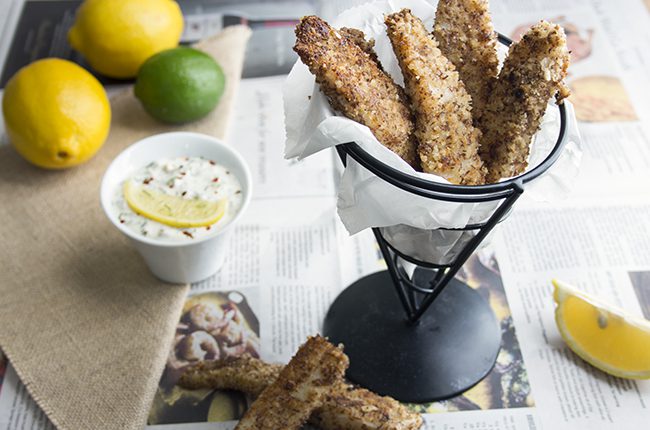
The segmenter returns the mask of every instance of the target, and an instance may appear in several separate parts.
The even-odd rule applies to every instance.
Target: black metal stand
[[[504,219],[523,192],[525,184],[540,176],[557,160],[565,143],[566,115],[564,105],[559,105],[561,125],[559,135],[554,148],[542,163],[519,177],[495,184],[476,186],[461,186],[436,183],[405,174],[377,160],[354,143],[339,145],[337,149],[344,165],[349,157],[380,178],[404,191],[436,200],[465,203],[500,202],[487,220],[458,229],[441,229],[471,231],[475,234],[449,263],[437,264],[418,260],[402,253],[387,242],[379,228],[373,228],[374,234],[389,270],[370,275],[357,281],[341,293],[330,307],[324,322],[324,333],[333,343],[343,343],[351,363],[347,376],[350,380],[381,394],[389,395],[401,401],[424,402],[448,398],[459,394],[482,380],[493,367],[500,348],[501,334],[495,317],[487,302],[476,291],[453,278],[463,265],[496,225]],[[412,280],[400,264],[400,258],[418,266]],[[509,44],[509,40],[499,34],[500,43]],[[404,309],[395,308],[395,297]]]
[[[452,280],[431,306],[430,310],[412,326],[404,323],[404,313],[394,304],[397,298],[393,282],[387,271],[382,271],[360,279],[341,293],[332,305],[324,322],[324,331],[334,343],[339,342],[345,344],[345,352],[351,357],[348,375],[350,379],[379,394],[388,395],[403,401],[420,403],[453,396],[466,390],[485,377],[494,365],[500,347],[500,329],[497,320],[486,301],[475,290],[456,280]],[[424,273],[424,277],[431,277],[435,273]]]

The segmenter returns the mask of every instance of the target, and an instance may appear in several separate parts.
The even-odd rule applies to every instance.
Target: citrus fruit
[[[218,201],[209,201],[197,199],[187,199],[148,189],[131,181],[126,181],[123,190],[125,199],[130,208],[137,213],[148,218],[166,225],[178,228],[203,227],[214,224],[224,215],[227,205],[227,199],[222,199]]]
[[[171,123],[183,123],[198,119],[208,114],[217,104],[224,90],[225,78],[222,70],[218,63],[210,56],[198,50],[191,48],[180,47],[158,53],[146,61],[139,71],[134,89],[135,94],[147,112],[155,118],[161,121]]]
[[[103,144],[108,134],[111,117],[110,105],[105,90],[95,77],[81,67],[69,61],[52,58],[37,61],[19,70],[6,85],[2,106],[7,131],[10,141],[15,148],[26,160],[40,167],[56,169],[70,167],[84,162],[93,156]]]
[[[555,318],[560,333],[570,349],[586,361],[605,372],[622,378],[639,379],[650,379],[650,321],[627,314],[622,310],[616,308],[560,282],[554,280],[554,299],[556,303]]]
[[[152,55],[163,50],[177,46],[183,29],[183,19],[181,11],[177,3],[171,0],[85,0],[78,10],[75,21],[68,33],[68,39],[73,48],[81,53],[93,69],[107,76],[117,78],[130,78],[135,77],[140,66]]]

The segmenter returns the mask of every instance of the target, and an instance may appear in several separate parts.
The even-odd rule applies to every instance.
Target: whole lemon
[[[225,89],[225,76],[220,66],[210,55],[193,48],[179,47],[161,52],[153,56],[144,63],[139,71],[134,89],[134,93],[148,113],[158,120],[169,123],[184,123],[202,118],[216,107]]]
[[[18,71],[6,85],[2,103],[2,109],[9,138],[18,153],[31,163],[44,168],[58,169],[70,167],[84,162],[93,156],[103,144],[108,134],[111,118],[110,104],[103,86],[86,70],[72,62],[55,58],[49,58],[34,62]]]
[[[79,51],[93,68],[100,73],[113,78],[132,78],[147,58],[160,51],[177,46],[183,29],[183,17],[177,2],[169,0],[85,0],[77,12],[75,22],[68,34],[68,39],[73,48]]]

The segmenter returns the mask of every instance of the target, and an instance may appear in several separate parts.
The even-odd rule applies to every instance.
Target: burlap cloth
[[[226,89],[218,108],[203,120],[183,127],[166,126],[153,121],[142,109],[129,88],[112,100],[113,121],[109,138],[98,154],[87,164],[69,170],[53,172],[35,168],[25,162],[8,145],[0,148],[0,345],[34,399],[56,426],[62,429],[134,429],[143,427],[163,368],[188,287],[163,284],[150,274],[139,256],[122,235],[109,222],[100,208],[99,191],[101,178],[110,161],[123,149],[137,140],[152,134],[179,129],[196,131],[224,138],[241,72],[245,48],[250,32],[246,27],[229,27],[218,35],[201,42],[198,47],[212,55],[222,66],[226,75]]]

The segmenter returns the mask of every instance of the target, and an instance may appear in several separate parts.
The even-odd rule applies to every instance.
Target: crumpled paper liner
[[[166,360],[188,287],[167,285],[153,277],[128,241],[105,217],[99,202],[100,180],[109,163],[124,148],[146,136],[179,128],[158,123],[145,113],[130,88],[112,99],[113,121],[108,140],[96,156],[86,164],[64,171],[46,171],[29,165],[9,146],[0,147],[0,251],[0,345],[33,398],[59,429],[143,429]],[[250,35],[248,27],[229,27],[219,34],[200,43],[198,47],[212,55],[221,65],[226,76],[226,89],[218,107],[205,119],[180,128],[224,138],[241,73],[246,43]]]
[[[470,223],[485,221],[495,210],[499,202],[459,203],[428,199],[402,190],[377,177],[349,157],[339,185],[337,208],[339,216],[351,235],[368,228],[380,227],[391,236],[391,244],[398,249],[408,249],[428,256],[427,260],[439,260],[443,257],[453,257],[453,251],[460,248],[460,240],[474,233],[457,234],[456,245],[451,244],[449,234],[430,232],[442,228],[461,228]],[[380,161],[405,173],[435,182],[449,183],[439,176],[415,171],[397,155],[379,143],[367,127],[335,113],[318,87],[313,76],[302,62],[297,61],[287,78],[284,91],[285,119],[287,138],[285,149],[286,158],[304,158],[323,149],[350,142],[356,142],[361,148]],[[384,15],[408,7],[422,20],[427,28],[432,28],[435,16],[435,7],[422,0],[394,0],[369,3],[345,11],[331,23],[336,28],[347,26],[361,29],[367,37],[375,39],[375,49],[384,69],[400,84],[404,81],[385,30]],[[526,186],[526,193],[540,200],[552,200],[566,195],[577,173],[581,156],[579,135],[572,106],[566,100],[568,125],[566,146],[560,159],[546,174]],[[559,127],[559,113],[555,104],[550,104],[540,131],[532,142],[529,171],[546,157],[555,144]]]

